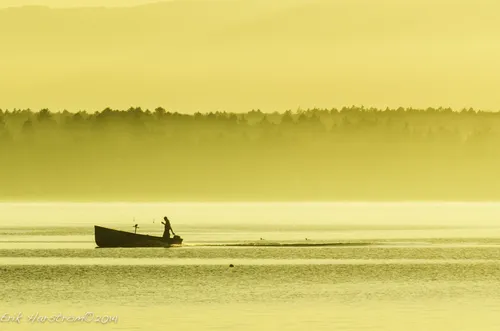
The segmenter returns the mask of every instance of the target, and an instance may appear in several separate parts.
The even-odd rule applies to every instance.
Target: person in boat
[[[165,216],[164,218],[164,222],[161,223],[164,224],[165,227],[163,235],[163,238],[170,239],[170,230],[175,237],[175,234],[171,226],[169,219]]]

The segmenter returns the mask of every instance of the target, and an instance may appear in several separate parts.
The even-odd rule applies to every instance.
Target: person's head
[[[164,220],[167,221],[168,221],[168,219],[165,215]]]

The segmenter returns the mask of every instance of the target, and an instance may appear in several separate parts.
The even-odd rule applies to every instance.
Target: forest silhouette
[[[352,106],[339,109],[315,109],[268,113],[255,110],[245,113],[231,113],[221,112],[185,114],[170,112],[160,107],[150,111],[135,107],[125,110],[104,109],[98,112],[52,112],[46,109],[35,112],[28,109],[0,110],[0,171],[1,175],[0,200],[141,201],[238,201],[393,200],[448,200],[459,201],[496,200],[500,198],[500,180],[497,175],[500,163],[498,148],[500,141],[500,113],[471,110],[453,111],[448,108],[409,109],[401,108],[384,110]]]

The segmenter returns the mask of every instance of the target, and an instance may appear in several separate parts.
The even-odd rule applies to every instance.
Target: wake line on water
[[[286,243],[274,242],[272,243],[207,243],[189,244],[185,244],[182,246],[195,247],[342,247],[365,246],[370,246],[378,243],[363,243],[345,242],[315,243]]]

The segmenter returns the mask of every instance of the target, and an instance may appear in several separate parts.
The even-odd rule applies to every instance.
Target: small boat
[[[147,235],[117,230],[95,225],[95,241],[98,247],[163,247],[178,246],[182,244],[183,239],[179,236],[175,235],[171,238],[166,238]]]

